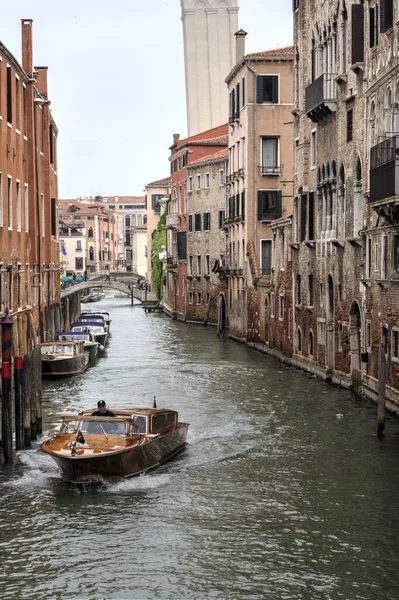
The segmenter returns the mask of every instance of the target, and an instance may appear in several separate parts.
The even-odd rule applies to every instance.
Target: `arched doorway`
[[[352,376],[356,371],[359,372],[360,370],[360,361],[361,339],[361,314],[359,305],[357,301],[354,301],[351,308],[350,315],[350,342],[351,364],[351,370]]]
[[[326,364],[327,368],[332,369],[334,368],[335,360],[335,342],[334,319],[334,285],[333,278],[329,274],[327,282],[327,312],[326,335]]]
[[[218,309],[218,321],[217,330],[218,336],[225,331],[226,323],[226,303],[225,298],[223,294],[219,294]]]

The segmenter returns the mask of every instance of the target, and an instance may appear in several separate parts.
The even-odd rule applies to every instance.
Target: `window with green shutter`
[[[257,75],[257,104],[267,103],[276,104],[279,102],[278,75]]]

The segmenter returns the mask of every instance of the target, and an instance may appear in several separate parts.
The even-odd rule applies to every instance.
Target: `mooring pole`
[[[11,463],[13,459],[12,444],[11,404],[11,371],[12,349],[12,328],[13,322],[8,313],[8,309],[6,309],[6,313],[0,322],[2,329],[2,418],[2,432],[3,454],[5,463]]]
[[[385,344],[381,342],[379,347],[378,362],[378,413],[377,417],[378,425],[378,436],[382,436],[385,426],[385,409],[386,387],[386,367]]]
[[[16,450],[20,450],[24,448],[24,434],[23,411],[23,360],[22,356],[16,356],[14,363],[14,378],[15,400],[15,423],[16,445]]]

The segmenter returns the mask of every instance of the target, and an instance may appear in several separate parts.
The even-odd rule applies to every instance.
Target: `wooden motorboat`
[[[133,407],[120,409],[111,409],[116,417],[92,416],[93,409],[74,415],[67,415],[63,417],[60,430],[51,438],[41,444],[41,449],[52,457],[56,462],[64,479],[74,482],[89,482],[100,478],[119,477],[130,477],[145,473],[170,460],[186,446],[186,441],[189,424],[178,421],[178,412],[169,409]]]
[[[81,341],[85,350],[89,355],[90,360],[94,360],[97,356],[99,350],[104,350],[104,347],[102,346],[95,340],[90,332],[84,332],[70,331],[68,332],[58,332],[57,337],[58,341]]]
[[[66,377],[76,375],[85,371],[89,363],[89,356],[84,347],[83,342],[77,341],[60,341],[56,342],[44,343],[38,345],[41,353],[42,375],[45,377],[57,378],[55,377]]]
[[[98,342],[101,345],[105,347],[108,336],[108,332],[105,330],[104,325],[98,322],[86,321],[78,321],[71,324],[71,331],[84,332],[90,332],[92,335],[94,340]]]

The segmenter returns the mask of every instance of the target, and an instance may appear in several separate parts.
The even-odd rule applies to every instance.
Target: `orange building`
[[[22,65],[0,41],[0,308],[3,313],[7,307],[15,316],[14,320],[22,321],[30,333],[27,338],[23,332],[21,336],[19,352],[26,351],[26,339],[33,343],[51,337],[60,324],[60,292],[59,269],[57,156],[57,128],[50,111],[47,84],[47,67],[33,67],[32,38],[32,20],[24,19],[22,23]]]

